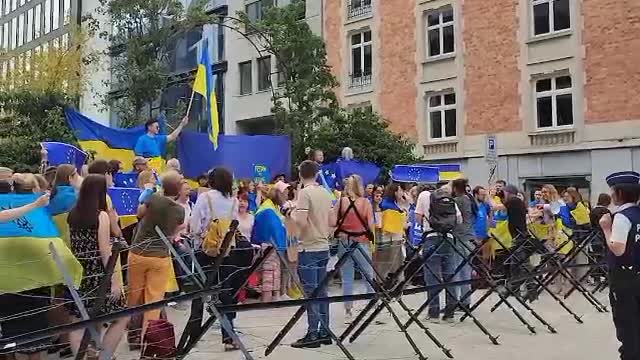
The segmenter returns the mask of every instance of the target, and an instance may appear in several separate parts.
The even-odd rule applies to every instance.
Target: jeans
[[[362,275],[365,282],[367,293],[373,293],[374,290],[370,283],[366,280],[366,276],[373,280],[375,279],[374,271],[371,265],[372,259],[370,251],[370,247],[367,244],[359,243],[357,246],[352,252],[340,269],[342,283],[343,295],[348,296],[353,294],[355,270],[354,258],[357,263],[358,270]],[[340,239],[338,245],[338,258],[344,255],[349,247],[353,244],[353,240]],[[352,302],[345,302],[344,305],[346,310],[351,310],[352,306]],[[363,253],[366,254],[367,258],[364,257]]]
[[[329,258],[329,251],[321,251],[313,252],[305,251],[299,253],[299,260],[298,271],[305,295],[305,297],[310,298],[320,283],[324,280],[327,275],[327,265]],[[325,302],[307,304],[308,327],[307,334],[314,334],[324,333],[324,327],[329,328],[329,303]],[[316,297],[328,297],[327,285],[326,283],[318,292]]]
[[[456,252],[457,261],[454,270],[457,269],[464,263],[455,276],[454,281],[462,281],[471,280],[472,276],[472,267],[470,263],[471,259],[469,258],[470,252],[474,244],[466,243],[467,246],[460,244],[459,248],[459,252],[460,253]],[[460,302],[468,308],[470,304],[470,297],[464,298],[466,294],[472,291],[471,283],[467,284],[458,286],[457,285],[455,295],[462,301]]]
[[[442,283],[453,281],[453,277],[458,261],[454,251],[449,241],[438,235],[427,238],[424,248],[425,253],[430,254],[435,249],[439,249],[426,259],[424,273],[425,283],[429,286],[436,285]],[[439,295],[442,290],[446,295],[446,305],[444,313],[445,318],[453,317],[454,311],[458,300],[452,295],[455,294],[455,289],[450,289],[451,295],[443,289],[441,290],[428,290],[428,299],[429,303],[428,310],[429,317],[434,318],[439,318],[440,312],[440,306]]]

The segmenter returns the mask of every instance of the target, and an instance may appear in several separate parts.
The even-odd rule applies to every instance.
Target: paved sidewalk
[[[461,324],[428,324],[440,341],[450,348],[456,359],[527,360],[616,359],[618,347],[610,313],[600,314],[577,293],[567,303],[578,315],[583,315],[584,324],[579,324],[547,295],[534,304],[534,308],[557,329],[558,334],[552,334],[522,309],[521,313],[536,327],[537,335],[531,335],[504,305],[494,313],[489,312],[489,302],[485,303],[475,314],[484,325],[495,335],[499,335],[500,346],[492,345],[487,337],[469,320]],[[386,325],[371,325],[356,342],[347,346],[355,358],[369,360],[418,359],[390,317],[386,316]],[[296,309],[291,308],[240,313],[236,323],[242,338],[256,359],[264,358],[264,349],[291,316]],[[287,346],[304,334],[305,316],[269,358],[279,360],[307,360],[346,359],[337,346],[324,346],[318,349],[300,350]],[[196,360],[225,359],[244,359],[240,352],[225,353],[222,348],[219,329],[211,329],[187,358]],[[431,359],[447,359],[416,325],[412,325],[410,332],[426,356]],[[332,328],[337,332],[345,328],[342,304],[335,304],[331,306]],[[176,325],[177,336],[181,333],[189,312],[169,309],[170,320]],[[137,359],[139,355],[127,351],[124,343],[118,355],[119,360]],[[422,294],[404,298],[409,305],[417,308],[423,298]],[[608,305],[606,294],[602,293],[598,296]]]

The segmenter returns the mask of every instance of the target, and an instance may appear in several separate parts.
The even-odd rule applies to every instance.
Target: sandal
[[[236,351],[240,350],[240,348],[237,344],[233,343],[225,343],[224,346],[224,350],[225,352]]]

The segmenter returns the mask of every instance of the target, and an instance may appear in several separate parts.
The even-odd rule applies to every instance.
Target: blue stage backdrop
[[[185,131],[181,135],[177,145],[177,153],[185,176],[193,180],[210,169],[221,165],[232,171],[236,179],[252,179],[255,174],[255,166],[266,166],[270,174],[285,174],[289,179],[291,172],[291,163],[290,140],[285,136],[275,136],[259,135],[253,136],[245,135],[219,136],[219,146],[217,151],[213,150],[213,145],[209,139],[208,134]]]

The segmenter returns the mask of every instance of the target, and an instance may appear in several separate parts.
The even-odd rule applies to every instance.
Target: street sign
[[[497,150],[497,140],[495,135],[487,135],[486,142],[486,153],[485,157],[487,162],[490,163],[497,163],[498,159]]]

